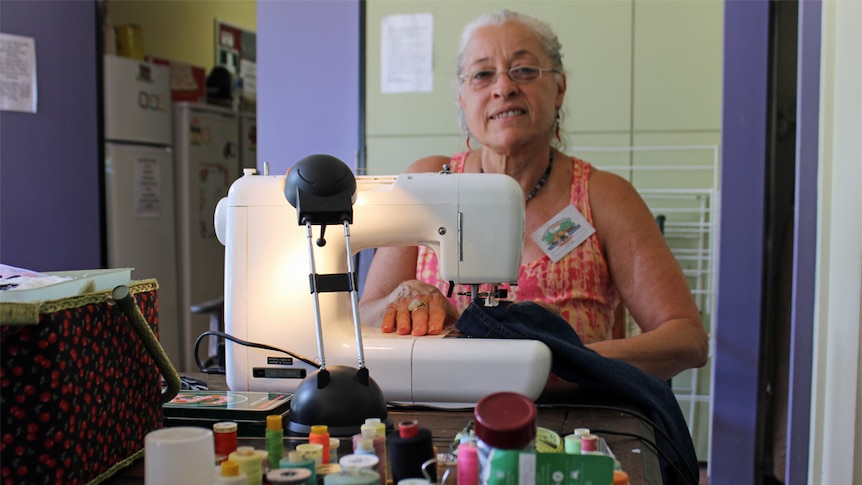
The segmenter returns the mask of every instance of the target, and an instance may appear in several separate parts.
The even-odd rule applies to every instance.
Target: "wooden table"
[[[628,412],[604,408],[608,406],[636,410],[625,404],[603,396],[585,396],[575,392],[548,392],[540,397],[537,403],[538,410],[537,425],[551,430],[562,436],[572,433],[575,428],[589,428],[605,440],[624,470],[629,474],[631,485],[662,485],[659,463],[654,448],[637,437],[601,432],[602,430],[639,436],[654,442],[653,431],[651,427]],[[389,417],[394,424],[402,421],[417,420],[421,427],[429,429],[432,433],[434,444],[440,454],[449,451],[455,435],[465,427],[473,417],[473,410],[442,410],[414,407],[394,407],[389,410]],[[144,466],[142,459],[103,483],[111,485],[143,484]],[[226,390],[225,376],[221,375],[209,375],[185,372],[185,375],[206,381],[210,390]],[[239,445],[249,445],[265,449],[263,437],[241,437]],[[455,476],[451,472],[447,484],[455,485]],[[438,479],[442,478],[442,468],[438,468]],[[348,446],[349,439],[341,441]],[[350,451],[343,445],[341,451]]]

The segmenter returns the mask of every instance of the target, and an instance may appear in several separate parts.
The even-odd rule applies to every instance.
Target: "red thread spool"
[[[226,459],[233,452],[237,450],[238,443],[237,440],[237,424],[233,422],[220,422],[213,425],[214,448],[217,462],[220,462]]]
[[[400,438],[409,438],[414,437],[418,435],[419,429],[418,421],[414,420],[409,421],[403,421],[398,424],[399,434]]]

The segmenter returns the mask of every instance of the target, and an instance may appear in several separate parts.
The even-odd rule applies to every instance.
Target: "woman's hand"
[[[443,330],[444,326],[453,324],[459,316],[458,312],[445,296],[436,287],[417,280],[409,280],[401,283],[392,291],[387,299],[387,306],[383,314],[382,331],[386,333],[395,331],[400,335],[406,335],[411,334],[415,336],[430,335],[437,335]]]

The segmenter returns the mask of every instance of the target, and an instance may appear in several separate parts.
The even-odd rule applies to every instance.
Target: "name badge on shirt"
[[[530,235],[533,240],[552,261],[556,263],[595,232],[595,228],[589,224],[585,217],[572,205],[570,204]]]

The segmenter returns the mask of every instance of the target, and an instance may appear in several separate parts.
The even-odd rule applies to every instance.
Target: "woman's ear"
[[[567,79],[565,74],[560,74],[557,82],[558,92],[556,98],[556,109],[561,109],[563,102],[564,97],[567,89]]]

